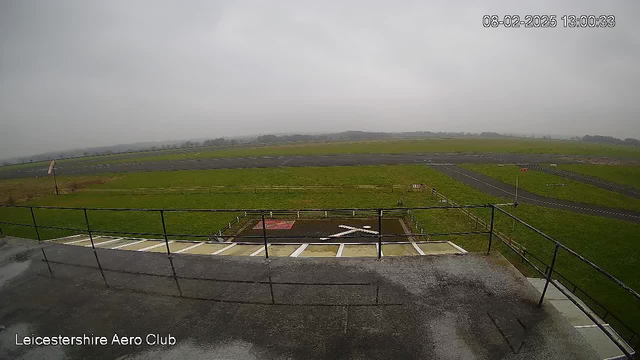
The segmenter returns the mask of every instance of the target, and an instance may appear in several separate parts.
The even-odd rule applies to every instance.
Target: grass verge
[[[624,165],[595,165],[573,164],[561,164],[557,166],[561,169],[595,177],[612,182],[630,186],[640,189],[640,166]]]
[[[490,177],[515,187],[516,179],[516,175],[518,178],[519,188],[542,196],[609,207],[614,208],[640,211],[640,199],[631,198],[622,194],[600,188],[596,186],[587,184],[555,175],[548,174],[540,171],[530,170],[526,172],[522,172],[519,166],[511,165],[499,166],[495,164],[464,164],[463,167]]]

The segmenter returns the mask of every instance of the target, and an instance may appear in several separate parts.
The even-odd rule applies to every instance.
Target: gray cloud
[[[78,147],[129,142],[281,132],[304,132],[356,130],[397,131],[485,131],[566,134],[596,133],[621,137],[640,137],[638,93],[640,73],[637,69],[640,35],[636,27],[637,2],[573,1],[569,2],[541,1],[530,3],[499,1],[433,4],[423,1],[202,1],[172,2],[150,1],[8,1],[0,2],[0,158]],[[483,14],[557,14],[614,14],[618,25],[611,29],[538,29],[485,29],[481,23]]]

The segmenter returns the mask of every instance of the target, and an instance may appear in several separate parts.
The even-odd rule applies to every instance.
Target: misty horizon
[[[640,36],[633,17],[640,9],[636,2],[605,3],[600,1],[538,2],[531,4],[494,1],[448,5],[411,2],[396,4],[386,1],[323,2],[269,2],[194,1],[182,3],[158,2],[40,1],[0,3],[0,159],[75,149],[137,143],[287,133],[333,133],[351,130],[374,132],[495,132],[504,134],[601,135],[623,138],[640,138],[638,91],[640,75],[637,70]],[[601,29],[529,29],[483,28],[482,16],[486,14],[615,14],[616,27]]]

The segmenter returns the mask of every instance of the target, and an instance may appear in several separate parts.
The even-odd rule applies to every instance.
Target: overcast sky
[[[300,1],[114,1],[0,0],[0,158],[82,147],[134,142],[288,132],[322,132],[352,130],[385,131],[482,131],[565,134],[595,134],[640,138],[640,29],[638,25],[639,1],[530,1],[528,5],[520,1],[381,1]],[[484,14],[554,14],[559,19],[556,29],[488,29],[481,26]],[[615,14],[616,28],[594,29],[564,29],[560,17],[565,14]]]

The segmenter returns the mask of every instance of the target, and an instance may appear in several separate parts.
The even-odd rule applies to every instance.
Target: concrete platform
[[[533,286],[500,255],[455,255],[372,258],[302,258],[282,257],[269,260],[247,256],[200,256],[192,254],[175,254],[171,260],[162,253],[90,248],[47,243],[44,249],[50,262],[44,263],[37,243],[29,240],[5,238],[0,240],[0,323],[0,358],[77,359],[171,359],[175,358],[276,359],[598,359],[582,335],[552,306],[536,307],[538,295]],[[19,338],[32,335],[39,336],[106,336],[109,340],[109,345],[59,346],[16,346],[16,334]],[[118,345],[111,343],[114,334],[146,338],[148,334],[171,335],[176,341],[174,345]],[[95,255],[99,257],[102,270],[97,266]]]
[[[549,284],[545,297],[545,301],[553,306],[569,321],[591,346],[601,359],[626,359],[625,355],[609,337],[579,308],[566,296],[553,285]],[[546,280],[541,278],[528,278],[528,280],[536,289],[541,294],[543,290]],[[589,313],[601,324],[614,334],[618,339],[622,341],[613,328],[604,321],[596,314],[591,311]],[[568,289],[558,282],[554,282],[582,306],[586,309],[589,309],[581,300],[572,294]],[[627,350],[632,353],[633,349],[626,345]]]

